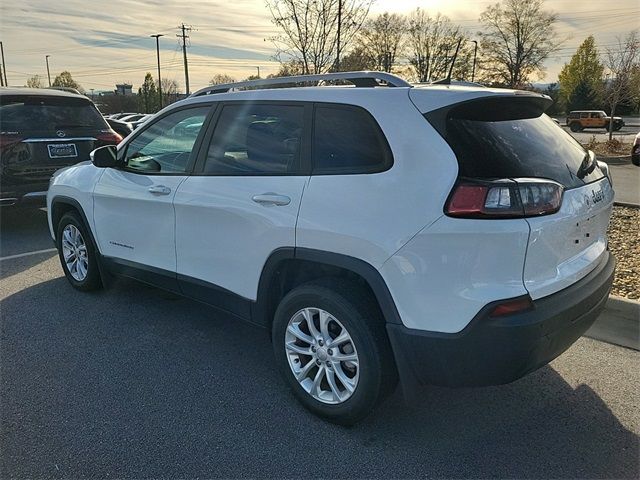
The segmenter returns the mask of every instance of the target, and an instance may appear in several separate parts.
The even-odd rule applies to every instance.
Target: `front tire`
[[[336,279],[322,282],[314,282],[297,287],[284,297],[276,311],[272,331],[273,345],[277,364],[299,401],[310,411],[332,422],[350,426],[365,417],[385,395],[392,392],[397,382],[397,378],[393,357],[384,326],[374,300],[355,284]]]
[[[578,132],[582,130],[582,128],[580,124],[576,122],[574,122],[570,124],[570,130],[573,132]]]
[[[63,270],[67,279],[74,288],[83,291],[90,291],[100,289],[102,285],[97,262],[96,250],[84,222],[77,213],[71,211],[64,214],[57,225],[56,245]]]

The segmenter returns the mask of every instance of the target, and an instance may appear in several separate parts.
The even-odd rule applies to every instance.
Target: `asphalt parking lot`
[[[608,140],[608,131],[601,128],[594,128],[586,129],[580,132],[573,132],[564,124],[565,120],[562,118],[556,118],[560,121],[562,128],[583,144],[589,143],[594,136],[597,141],[602,142]],[[613,138],[620,140],[621,142],[632,143],[635,137],[640,130],[640,120],[636,118],[624,119],[628,123],[618,131],[613,133]]]
[[[639,478],[640,352],[584,338],[550,365],[508,386],[475,389],[424,388],[415,404],[406,405],[398,392],[362,423],[350,429],[331,425],[307,413],[294,399],[274,368],[269,337],[264,331],[237,322],[208,307],[131,281],[121,281],[108,291],[83,295],[73,290],[65,280],[47,232],[45,212],[39,210],[28,213],[2,212],[0,250],[1,347],[0,354],[0,478],[143,478],[164,477],[413,478],[417,477],[606,478]]]

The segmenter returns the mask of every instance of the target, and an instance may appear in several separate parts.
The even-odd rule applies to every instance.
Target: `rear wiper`
[[[576,174],[579,179],[582,179],[594,171],[596,166],[596,162],[589,152],[587,152]]]

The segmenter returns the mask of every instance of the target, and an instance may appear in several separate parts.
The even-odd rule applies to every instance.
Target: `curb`
[[[610,296],[603,311],[590,329],[584,335],[590,338],[636,350],[640,350],[640,302],[620,297]]]
[[[620,202],[614,201],[614,205],[616,206],[620,206],[630,208],[640,208],[640,204],[638,204],[627,202]]]

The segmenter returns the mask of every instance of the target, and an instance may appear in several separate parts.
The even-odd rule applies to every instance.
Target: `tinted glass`
[[[0,130],[6,133],[10,132],[19,133],[43,133],[50,134],[60,130],[73,133],[78,130],[100,130],[109,128],[105,121],[93,104],[88,99],[47,96],[35,96],[13,97],[2,96],[0,100]]]
[[[214,175],[237,175],[284,174],[298,172],[303,129],[304,106],[299,106],[242,104],[242,105],[225,105],[216,124],[204,167],[204,173]]]
[[[462,118],[450,118],[447,124],[447,140],[457,156],[460,168],[459,175],[463,177],[480,178],[498,178],[531,177],[546,178],[559,182],[568,188],[577,187],[602,178],[603,174],[597,166],[593,168],[585,168],[583,164],[587,154],[583,147],[545,114],[537,117],[502,121],[469,120]]]
[[[168,115],[157,121],[148,127],[127,146],[126,155],[127,167],[132,170],[148,173],[181,173],[185,172],[189,163],[194,145],[210,108],[206,106],[178,111]]]
[[[349,107],[320,106],[315,108],[314,121],[314,138],[313,142],[314,174],[328,174],[369,173],[382,171],[391,167],[392,159],[390,151],[381,131],[369,113],[362,109]]]

